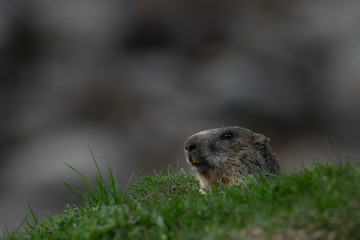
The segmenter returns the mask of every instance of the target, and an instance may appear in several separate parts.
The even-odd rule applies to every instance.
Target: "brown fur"
[[[229,184],[233,183],[238,184],[238,177],[248,175],[260,173],[266,173],[275,174],[279,172],[280,168],[278,162],[269,145],[270,140],[263,135],[256,133],[244,128],[243,127],[226,127],[202,131],[189,137],[184,144],[185,150],[185,155],[188,162],[193,166],[196,175],[200,182],[201,187],[205,188],[219,184],[217,183]]]

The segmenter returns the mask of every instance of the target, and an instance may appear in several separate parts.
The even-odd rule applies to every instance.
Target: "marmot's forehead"
[[[242,127],[236,126],[231,126],[227,127],[224,127],[212,129],[205,130],[201,131],[195,135],[214,135],[225,132],[226,131],[232,131],[245,133],[250,134],[250,135],[254,133],[250,130]]]

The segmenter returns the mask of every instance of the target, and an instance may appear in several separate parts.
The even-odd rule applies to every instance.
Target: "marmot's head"
[[[235,126],[236,127],[226,127],[202,131],[189,137],[185,143],[185,153],[187,161],[192,165],[197,173],[198,177],[212,178],[208,181],[215,182],[221,181],[226,182],[236,175],[243,175],[257,173],[263,171],[271,173],[275,173],[279,171],[279,166],[275,156],[272,152],[269,143],[269,139],[263,135],[256,133],[244,128]],[[213,185],[211,182],[207,185]]]

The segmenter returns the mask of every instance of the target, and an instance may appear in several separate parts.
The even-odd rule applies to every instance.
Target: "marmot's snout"
[[[198,171],[204,172],[210,167],[208,162],[206,158],[202,155],[200,141],[199,142],[199,137],[197,135],[193,135],[187,139],[184,145],[185,151],[186,161],[187,159],[188,163],[197,168]]]

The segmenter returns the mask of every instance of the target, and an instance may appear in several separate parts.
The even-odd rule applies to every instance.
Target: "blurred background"
[[[124,187],[133,173],[137,175],[149,174],[168,165],[187,167],[183,153],[183,143],[188,136],[201,130],[230,125],[239,125],[262,133],[271,138],[272,147],[286,171],[309,164],[316,159],[324,160],[327,155],[325,140],[331,143],[330,152],[344,153],[356,162],[359,158],[360,35],[360,2],[355,0],[291,0],[253,0],[249,1],[213,0],[156,0],[152,1],[136,0],[127,1],[69,0],[56,1],[40,0],[2,0],[0,7],[0,229],[14,229],[27,213],[27,202],[31,203],[39,214],[44,210],[51,215],[59,213],[66,203],[76,202],[75,197],[63,184],[63,180],[71,185],[80,186],[77,175],[64,164],[68,163],[91,178],[95,170],[88,147],[92,148],[100,165],[104,166],[104,149],[110,166],[116,170],[119,183]]]

